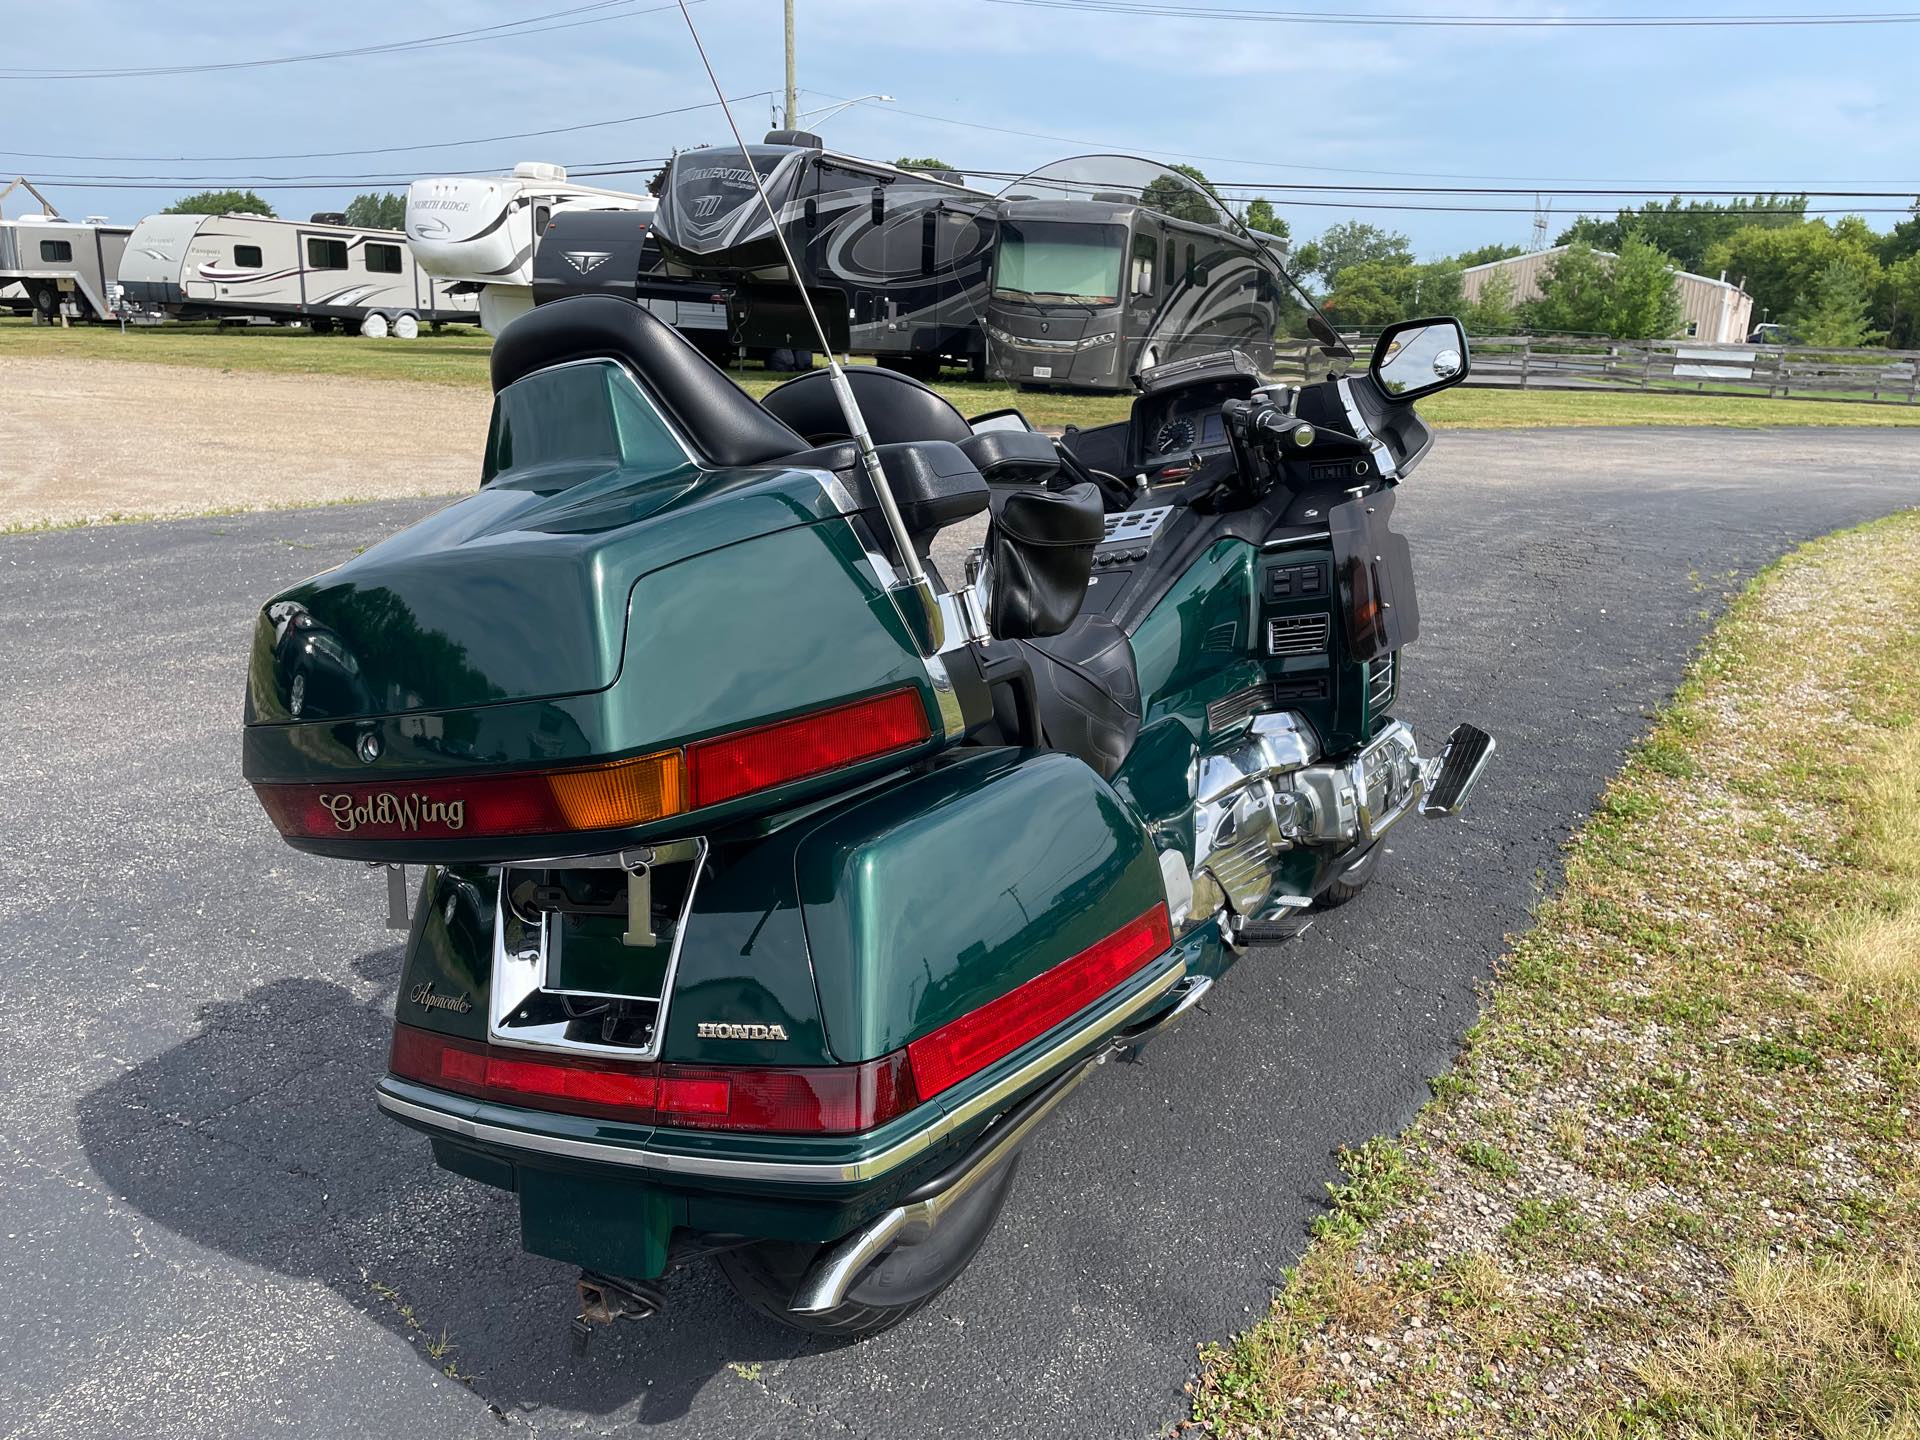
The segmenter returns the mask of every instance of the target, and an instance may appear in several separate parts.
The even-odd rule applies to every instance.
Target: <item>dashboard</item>
[[[1253,378],[1232,373],[1193,379],[1184,384],[1141,395],[1134,402],[1129,439],[1129,468],[1136,472],[1149,472],[1189,459],[1195,452],[1208,453],[1226,451],[1228,440],[1220,407],[1228,399],[1248,397],[1252,392]]]

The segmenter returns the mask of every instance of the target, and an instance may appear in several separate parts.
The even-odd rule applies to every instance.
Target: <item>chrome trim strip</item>
[[[1260,547],[1263,552],[1300,545],[1330,540],[1330,531],[1321,531],[1310,534],[1292,537],[1285,537],[1264,542]]]
[[[872,1157],[848,1163],[748,1160],[714,1156],[680,1154],[512,1129],[429,1107],[377,1090],[376,1103],[388,1113],[465,1138],[508,1148],[688,1176],[710,1176],[748,1181],[789,1181],[813,1184],[845,1184],[872,1180],[905,1163],[980,1116],[1003,1106],[1016,1092],[1044,1076],[1064,1055],[1117,1028],[1158,1000],[1187,974],[1186,959],[1177,956],[1171,966],[1134,995],[1098,1014],[1008,1076],[919,1131]],[[449,1095],[457,1103],[465,1098]]]
[[[1367,423],[1352,396],[1350,378],[1342,375],[1336,382],[1336,391],[1339,396],[1353,435],[1370,448],[1376,475],[1384,480],[1398,479],[1399,473],[1392,454]]]

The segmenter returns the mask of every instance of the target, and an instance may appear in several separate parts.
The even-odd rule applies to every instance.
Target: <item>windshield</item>
[[[1278,289],[1294,303],[1284,307],[1279,328],[1284,335],[1310,336],[1342,357],[1351,355],[1315,303],[1286,271],[1268,237],[1256,236],[1205,186],[1188,175],[1157,162],[1123,155],[1087,155],[1056,161],[1009,183],[998,197],[1002,200],[1088,200],[1140,204],[1182,221],[1225,229],[1255,244]],[[1108,288],[1118,287],[1117,268]]]
[[[1127,231],[1124,226],[1051,221],[1006,222],[1002,226],[994,289],[995,296],[1016,299],[1060,299],[1107,305],[1117,303],[1122,257]]]

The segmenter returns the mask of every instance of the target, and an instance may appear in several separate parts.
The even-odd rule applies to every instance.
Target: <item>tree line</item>
[[[1323,297],[1327,311],[1342,328],[1372,328],[1415,313],[1457,313],[1479,334],[1575,332],[1629,339],[1670,338],[1682,323],[1674,270],[1727,278],[1754,297],[1753,321],[1779,323],[1792,341],[1819,346],[1920,348],[1920,197],[1911,217],[1880,234],[1857,214],[1830,221],[1806,216],[1807,196],[1768,196],[1726,201],[1651,202],[1607,220],[1582,216],[1555,239],[1564,249],[1542,273],[1539,299],[1516,303],[1512,286],[1497,274],[1482,283],[1477,300],[1466,301],[1462,272],[1472,266],[1525,253],[1518,245],[1489,245],[1436,261],[1418,263],[1405,236],[1361,221],[1340,222],[1293,252],[1294,271]]]

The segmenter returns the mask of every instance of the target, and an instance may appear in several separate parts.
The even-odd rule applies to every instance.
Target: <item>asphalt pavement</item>
[[[583,1360],[568,1353],[574,1271],[521,1253],[513,1198],[435,1170],[424,1139],[376,1115],[369,1089],[382,1070],[399,958],[375,875],[281,846],[237,773],[243,657],[257,601],[433,509],[413,501],[0,538],[0,926],[6,1024],[0,1050],[0,1436],[494,1435],[513,1430],[689,1436],[1152,1436],[1180,1415],[1197,1343],[1226,1337],[1258,1316],[1319,1210],[1338,1147],[1402,1126],[1449,1063],[1495,957],[1557,874],[1560,847],[1680,673],[1728,588],[1797,541],[1920,501],[1920,431],[1606,431],[1446,433],[1403,491],[1395,521],[1413,540],[1425,634],[1406,657],[1401,712],[1431,744],[1462,718],[1492,730],[1500,751],[1461,822],[1408,822],[1368,894],[1285,948],[1251,956],[1136,1063],[1106,1065],[1035,1139],[1000,1225],[967,1275],[905,1327],[861,1345],[807,1339],[750,1315],[707,1267],[672,1276],[664,1315],[600,1334]]]

